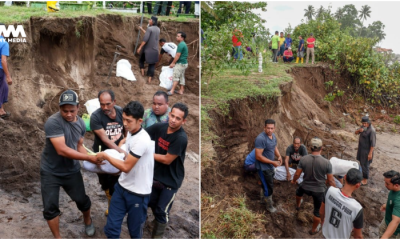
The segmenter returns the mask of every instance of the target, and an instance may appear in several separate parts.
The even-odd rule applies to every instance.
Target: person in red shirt
[[[243,36],[241,32],[237,29],[235,27],[235,30],[233,32],[232,41],[234,49],[234,59],[235,61],[238,57],[240,61],[241,60],[243,59],[243,55],[241,47],[242,44],[241,41],[238,40],[238,36],[239,38],[243,38]]]
[[[288,63],[292,62],[294,58],[293,57],[293,53],[291,49],[291,47],[289,47],[288,50],[285,50],[283,55],[283,59],[284,63]]]
[[[316,63],[315,62],[314,48],[315,42],[315,38],[314,38],[312,33],[310,33],[310,37],[307,40],[307,50],[306,65],[308,62],[310,53],[311,53],[312,59],[312,64]]]

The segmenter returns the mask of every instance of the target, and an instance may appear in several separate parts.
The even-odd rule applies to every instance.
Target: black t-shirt
[[[172,161],[170,165],[163,164],[155,160],[154,173],[154,179],[162,183],[167,186],[172,188],[177,189],[181,187],[184,176],[184,163],[186,150],[188,141],[186,133],[182,127],[177,131],[171,134],[167,134],[168,127],[169,123],[157,123],[145,129],[153,141],[155,141],[155,153],[165,155],[168,153],[179,156],[176,159]]]
[[[302,156],[308,155],[308,153],[306,148],[302,143],[300,146],[297,152],[295,150],[293,144],[292,144],[287,148],[286,152],[286,156],[289,156],[289,164],[294,163],[298,164]]]
[[[110,140],[114,141],[115,144],[118,145],[120,141],[124,138],[123,133],[122,109],[122,108],[118,106],[114,106],[116,113],[116,118],[112,119],[103,113],[101,108],[100,108],[93,112],[90,118],[90,126],[92,130],[98,130],[103,128],[105,130],[106,134]],[[95,133],[95,137],[93,147],[94,152],[99,152],[99,145],[101,145],[101,150],[103,151],[109,148],[103,143],[99,137]]]

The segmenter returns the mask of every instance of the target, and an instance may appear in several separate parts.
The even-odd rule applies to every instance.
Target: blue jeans
[[[114,187],[114,192],[112,196],[108,214],[106,226],[104,227],[104,231],[107,238],[116,239],[120,238],[121,228],[122,222],[127,212],[128,214],[127,223],[131,239],[132,238],[138,239],[142,237],[143,233],[143,229],[147,216],[147,209],[150,198],[150,195],[143,196],[137,195],[125,189],[117,182]]]
[[[243,55],[242,51],[241,46],[237,46],[236,48],[235,46],[235,50],[234,59],[237,59],[239,56],[239,60],[242,60],[243,59]]]
[[[283,57],[284,62],[292,62],[294,58],[292,57],[288,57],[290,58]]]

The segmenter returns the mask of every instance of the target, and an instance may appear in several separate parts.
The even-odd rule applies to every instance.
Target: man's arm
[[[174,59],[172,63],[170,64],[170,68],[173,68],[174,67],[176,63],[179,59],[181,55],[182,54],[178,52],[177,51]]]
[[[6,76],[6,78],[8,85],[12,85],[12,81],[11,76],[9,72],[7,60],[7,56],[3,55],[1,55],[1,62],[3,69],[4,72]]]
[[[281,163],[278,165],[282,165],[282,158],[278,149],[276,145],[274,152],[276,157],[277,155],[278,159],[278,161]]]
[[[270,160],[262,155],[263,149],[260,149],[256,148],[255,151],[256,160],[257,160],[264,163],[271,164],[275,165],[277,162],[272,160]]]
[[[387,239],[391,237],[393,235],[400,223],[400,217],[393,215],[392,216],[392,220],[389,224],[385,232],[382,236],[381,239]]]
[[[362,228],[358,229],[357,228],[353,228],[353,235],[354,239],[363,239],[362,230]]]
[[[335,187],[336,187],[336,184],[334,180],[333,174],[327,174],[327,182],[330,186]]]
[[[370,147],[370,150],[368,156],[368,160],[372,160],[372,156],[374,149],[374,147]]]
[[[86,151],[83,147],[83,138],[80,139],[78,143],[78,151],[75,150],[69,147],[65,144],[65,138],[66,137],[62,136],[60,137],[50,138],[50,140],[54,147],[58,155],[71,159],[82,160],[86,160],[91,162],[95,164],[99,164],[102,161],[98,161],[97,157],[93,155],[87,155]]]
[[[289,181],[291,177],[289,169],[289,156],[285,156],[285,166],[287,174],[287,178]]]
[[[144,40],[139,47],[137,51],[138,54],[140,54],[142,48],[146,43]]]
[[[146,33],[146,29],[145,31],[140,25],[139,28],[144,35]]]
[[[128,154],[124,161],[114,158],[103,152],[102,152],[97,155],[99,155],[98,157],[106,160],[110,162],[113,166],[117,168],[123,172],[126,173],[130,172],[133,167],[135,166],[139,159],[139,158],[132,155],[133,154]]]
[[[102,128],[98,130],[94,130],[95,133],[106,146],[110,149],[114,149],[121,153],[127,154],[126,153],[126,152],[118,146],[114,142],[109,139],[104,129]]]
[[[300,48],[300,52],[303,48],[304,46],[304,44],[301,44]]]
[[[302,171],[302,169],[301,168],[297,168],[297,169],[294,176],[292,180],[292,184],[296,184],[296,181],[300,178]]]
[[[154,159],[158,162],[168,165],[170,165],[178,156],[179,155],[175,155],[168,153],[166,155],[158,154],[154,154]]]

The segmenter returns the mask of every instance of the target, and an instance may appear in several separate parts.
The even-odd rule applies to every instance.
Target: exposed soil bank
[[[0,122],[0,148],[2,152],[0,159],[0,235],[4,238],[52,238],[51,233],[42,215],[42,201],[40,191],[39,172],[40,156],[44,146],[45,135],[43,131],[43,126],[48,117],[58,110],[58,99],[61,93],[67,89],[74,89],[79,95],[81,108],[78,115],[82,115],[87,109],[82,105],[89,99],[96,98],[99,91],[108,88],[105,83],[116,49],[116,45],[120,45],[121,59],[128,59],[132,66],[132,70],[138,81],[130,82],[115,75],[115,66],[110,79],[110,87],[116,94],[117,105],[123,106],[132,100],[140,101],[146,109],[151,107],[153,94],[158,90],[166,90],[159,87],[158,77],[161,68],[157,69],[152,84],[147,84],[145,79],[139,74],[138,55],[133,54],[137,37],[140,17],[123,17],[116,15],[103,15],[96,17],[85,17],[65,19],[51,18],[32,18],[24,26],[27,37],[27,43],[10,43],[10,56],[9,61],[13,78],[13,84],[10,88],[9,103],[5,104],[5,109],[12,112],[11,118]],[[164,22],[161,26],[161,37],[174,42],[177,31],[186,31],[189,50],[189,66],[186,72],[186,85],[185,94],[170,97],[170,106],[177,102],[186,103],[189,107],[189,116],[184,127],[189,137],[188,153],[192,156],[185,162],[186,176],[182,187],[178,193],[172,211],[171,220],[165,238],[197,238],[199,234],[198,226],[199,216],[199,198],[198,194],[199,176],[198,156],[199,150],[199,106],[198,31],[198,23]],[[64,213],[60,223],[61,233],[64,238],[84,238],[83,222],[75,205],[62,190],[59,205]],[[106,199],[99,186],[96,174],[83,171],[87,192],[93,203],[92,207],[93,219],[98,230],[95,237],[105,238],[102,229],[106,221],[104,214]],[[85,137],[86,146],[92,146],[93,134],[88,132]],[[125,223],[121,237],[129,237]],[[145,237],[149,237],[150,226],[146,226]],[[163,65],[167,64],[168,58],[164,56]],[[150,209],[148,221],[153,220]],[[142,24],[147,25],[147,20]]]
[[[284,157],[286,147],[291,144],[294,136],[299,136],[303,139],[308,140],[315,136],[322,138],[324,145],[332,145],[324,150],[322,154],[327,155],[329,150],[329,157],[336,156],[355,161],[358,143],[358,138],[354,133],[357,125],[361,125],[360,120],[364,111],[357,111],[367,107],[351,101],[344,105],[340,100],[330,103],[323,100],[326,93],[324,82],[344,77],[337,75],[327,67],[317,66],[315,67],[293,68],[291,72],[295,81],[280,85],[282,96],[273,99],[259,98],[250,98],[240,101],[231,101],[229,114],[225,116],[215,111],[209,114],[214,121],[213,130],[219,138],[214,146],[216,157],[209,167],[202,169],[202,192],[210,196],[216,196],[216,201],[226,200],[239,194],[247,196],[247,205],[253,212],[264,213],[266,222],[265,228],[256,233],[255,237],[268,238],[323,238],[322,234],[311,236],[307,233],[311,227],[313,206],[311,197],[305,197],[302,209],[296,215],[295,206],[295,191],[297,187],[287,182],[274,181],[274,201],[279,211],[273,215],[265,211],[265,205],[260,202],[260,187],[255,176],[243,176],[242,167],[245,157],[254,147],[254,139],[263,129],[265,119],[272,118],[277,122],[275,133],[278,139],[278,146],[280,153]],[[400,139],[398,135],[379,132],[375,158],[371,168],[371,177],[369,185],[360,189],[355,194],[355,198],[364,206],[364,226],[363,233],[365,238],[377,238],[379,224],[384,214],[379,211],[379,207],[386,201],[388,192],[384,186],[382,173],[392,169],[400,169],[400,153],[386,144],[389,139]],[[375,127],[384,124],[382,114],[376,109],[367,109]],[[400,144],[396,144],[397,141],[390,140],[392,147],[399,148]],[[386,128],[394,127],[386,123]],[[344,116],[343,111],[349,115]]]

